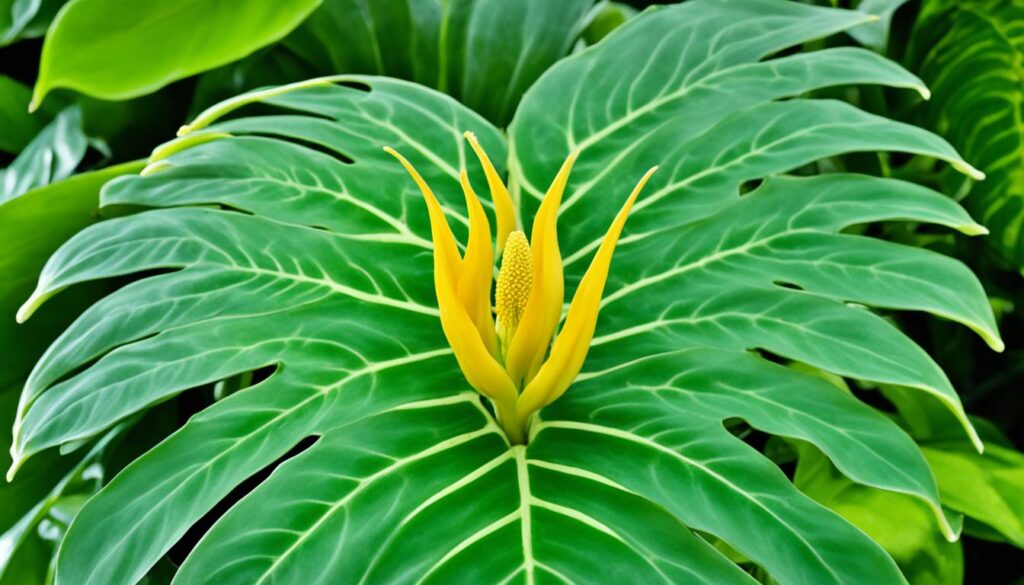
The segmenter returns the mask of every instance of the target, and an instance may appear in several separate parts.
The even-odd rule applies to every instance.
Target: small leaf
[[[85,155],[88,144],[88,140],[83,131],[81,109],[75,105],[65,109],[30,142],[7,168],[0,171],[0,203],[11,200],[31,190],[65,178],[70,176]]]

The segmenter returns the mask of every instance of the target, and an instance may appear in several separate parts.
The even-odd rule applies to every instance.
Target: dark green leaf
[[[1024,124],[1021,120],[1021,102],[1024,98],[1024,87],[1021,83],[1021,63],[1024,58],[1024,3],[1016,1],[986,2],[952,2],[941,0],[926,3],[915,29],[908,58],[911,68],[932,86],[934,98],[921,106],[921,113],[928,125],[962,150],[964,156],[988,175],[986,180],[971,186],[964,205],[994,234],[987,241],[1010,266],[1018,270],[1024,267],[1024,166],[1021,162],[1024,151]]]

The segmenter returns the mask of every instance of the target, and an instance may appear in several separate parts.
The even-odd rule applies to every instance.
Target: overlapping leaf
[[[0,203],[10,200],[31,190],[68,177],[72,174],[85,155],[88,145],[88,139],[83,131],[81,109],[75,105],[66,108],[35,136],[8,167],[0,170]]]
[[[597,238],[643,168],[660,163],[662,171],[634,212],[614,264],[602,316],[585,372],[565,397],[540,413],[528,446],[511,448],[460,374],[440,332],[433,297],[427,219],[417,193],[380,147],[393,145],[416,163],[448,208],[459,236],[466,232],[456,173],[464,165],[482,192],[484,180],[460,136],[472,129],[497,160],[506,152],[500,132],[454,101],[419,86],[382,78],[340,77],[242,96],[199,117],[188,135],[158,150],[146,176],[117,181],[104,191],[104,203],[160,208],[94,226],[56,253],[20,316],[26,318],[53,294],[85,281],[160,269],[94,305],[51,347],[25,386],[15,444],[16,465],[35,452],[95,436],[124,418],[196,386],[255,369],[272,370],[266,379],[211,406],[127,469],[83,509],[62,547],[57,576],[66,583],[135,582],[199,519],[241,482],[313,436],[314,444],[287,461],[222,517],[180,568],[176,582],[587,582],[750,583],[750,576],[709,544],[707,535],[721,539],[784,583],[901,582],[893,560],[862,532],[798,491],[778,468],[722,425],[739,417],[758,430],[813,443],[852,481],[907,495],[931,511],[945,537],[954,538],[924,458],[911,439],[885,416],[817,378],[771,363],[750,350],[761,350],[851,377],[899,384],[934,398],[968,425],[954,390],[929,357],[870,307],[925,311],[969,325],[997,348],[1000,344],[981,287],[964,266],[940,255],[844,233],[845,227],[870,221],[909,220],[983,233],[959,206],[937,192],[891,180],[845,175],[802,178],[777,176],[819,158],[856,150],[899,150],[935,156],[976,174],[948,144],[927,132],[872,116],[839,102],[790,99],[822,86],[868,83],[923,89],[917,79],[868,51],[842,49],[762,60],[791,46],[863,23],[864,15],[782,1],[697,1],[640,15],[587,51],[552,68],[525,97],[511,129],[511,176],[527,213],[568,149],[582,149],[559,228],[573,287]],[[234,110],[257,100],[279,109],[278,114],[228,119]],[[740,198],[741,186],[763,178],[764,182]]]
[[[343,73],[385,75],[409,80],[445,92],[498,125],[509,123],[522,95],[549,66],[570,52],[590,17],[594,0],[429,0],[412,3],[405,0],[325,0],[306,22],[267,53],[211,73],[200,85],[199,101],[209,106],[208,93],[223,87],[234,87],[237,93],[245,89],[297,81],[316,76]]]

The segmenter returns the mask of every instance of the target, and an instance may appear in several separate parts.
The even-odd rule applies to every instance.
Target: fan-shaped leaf
[[[903,182],[852,175],[778,177],[824,156],[858,150],[893,149],[932,155],[977,175],[941,138],[837,102],[789,99],[821,86],[873,83],[924,90],[915,77],[868,51],[841,49],[762,60],[793,45],[862,23],[864,15],[780,1],[697,1],[643,13],[593,47],[553,67],[525,97],[511,131],[511,176],[526,213],[569,149],[582,149],[559,227],[570,287],[641,167],[664,166],[635,210],[620,245],[590,357],[577,383],[533,423],[528,446],[509,447],[487,408],[464,382],[437,324],[426,213],[411,183],[380,147],[393,145],[410,158],[437,192],[461,241],[466,222],[456,177],[461,166],[481,188],[485,180],[460,135],[473,130],[495,160],[506,158],[502,134],[451,99],[410,83],[371,77],[336,77],[243,95],[200,114],[185,136],[157,150],[144,176],[121,179],[104,189],[103,202],[158,208],[96,225],[68,242],[50,261],[20,318],[66,287],[90,280],[157,270],[89,308],[42,357],[23,394],[14,449],[16,466],[38,451],[96,436],[122,419],[198,385],[257,369],[272,370],[261,382],[212,405],[124,471],[80,512],[61,549],[57,578],[66,583],[135,582],[200,518],[245,479],[315,438],[224,515],[183,564],[176,581],[310,582],[590,582],[751,582],[749,575],[707,543],[704,534],[720,539],[785,583],[902,582],[900,571],[883,549],[846,521],[798,491],[778,467],[726,428],[725,419],[813,444],[853,481],[915,498],[949,539],[955,537],[922,454],[909,437],[885,416],[816,377],[771,363],[752,350],[762,350],[852,378],[896,383],[936,399],[973,431],[948,380],[925,353],[872,309],[925,311],[966,324],[996,347],[1001,344],[979,283],[962,264],[935,254],[843,232],[859,222],[902,220],[939,224],[970,233],[984,232],[958,205],[938,193]],[[279,110],[269,116],[224,118],[254,101]],[[741,198],[741,186],[764,179]]]

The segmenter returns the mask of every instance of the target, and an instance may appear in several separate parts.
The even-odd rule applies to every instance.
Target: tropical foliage
[[[0,309],[11,323],[0,326],[0,408],[12,447],[0,518],[0,583],[656,583],[940,583],[1017,578],[985,565],[1024,546],[1024,461],[1019,422],[989,406],[1020,382],[1012,304],[1020,294],[1020,218],[1015,165],[1020,148],[1017,4],[873,1],[842,7],[777,0],[696,0],[641,10],[608,2],[523,0],[396,1],[154,2],[125,7],[109,0],[0,2],[0,37],[26,66],[0,69],[0,150],[9,153],[2,175]],[[529,293],[503,297],[510,282]]]

